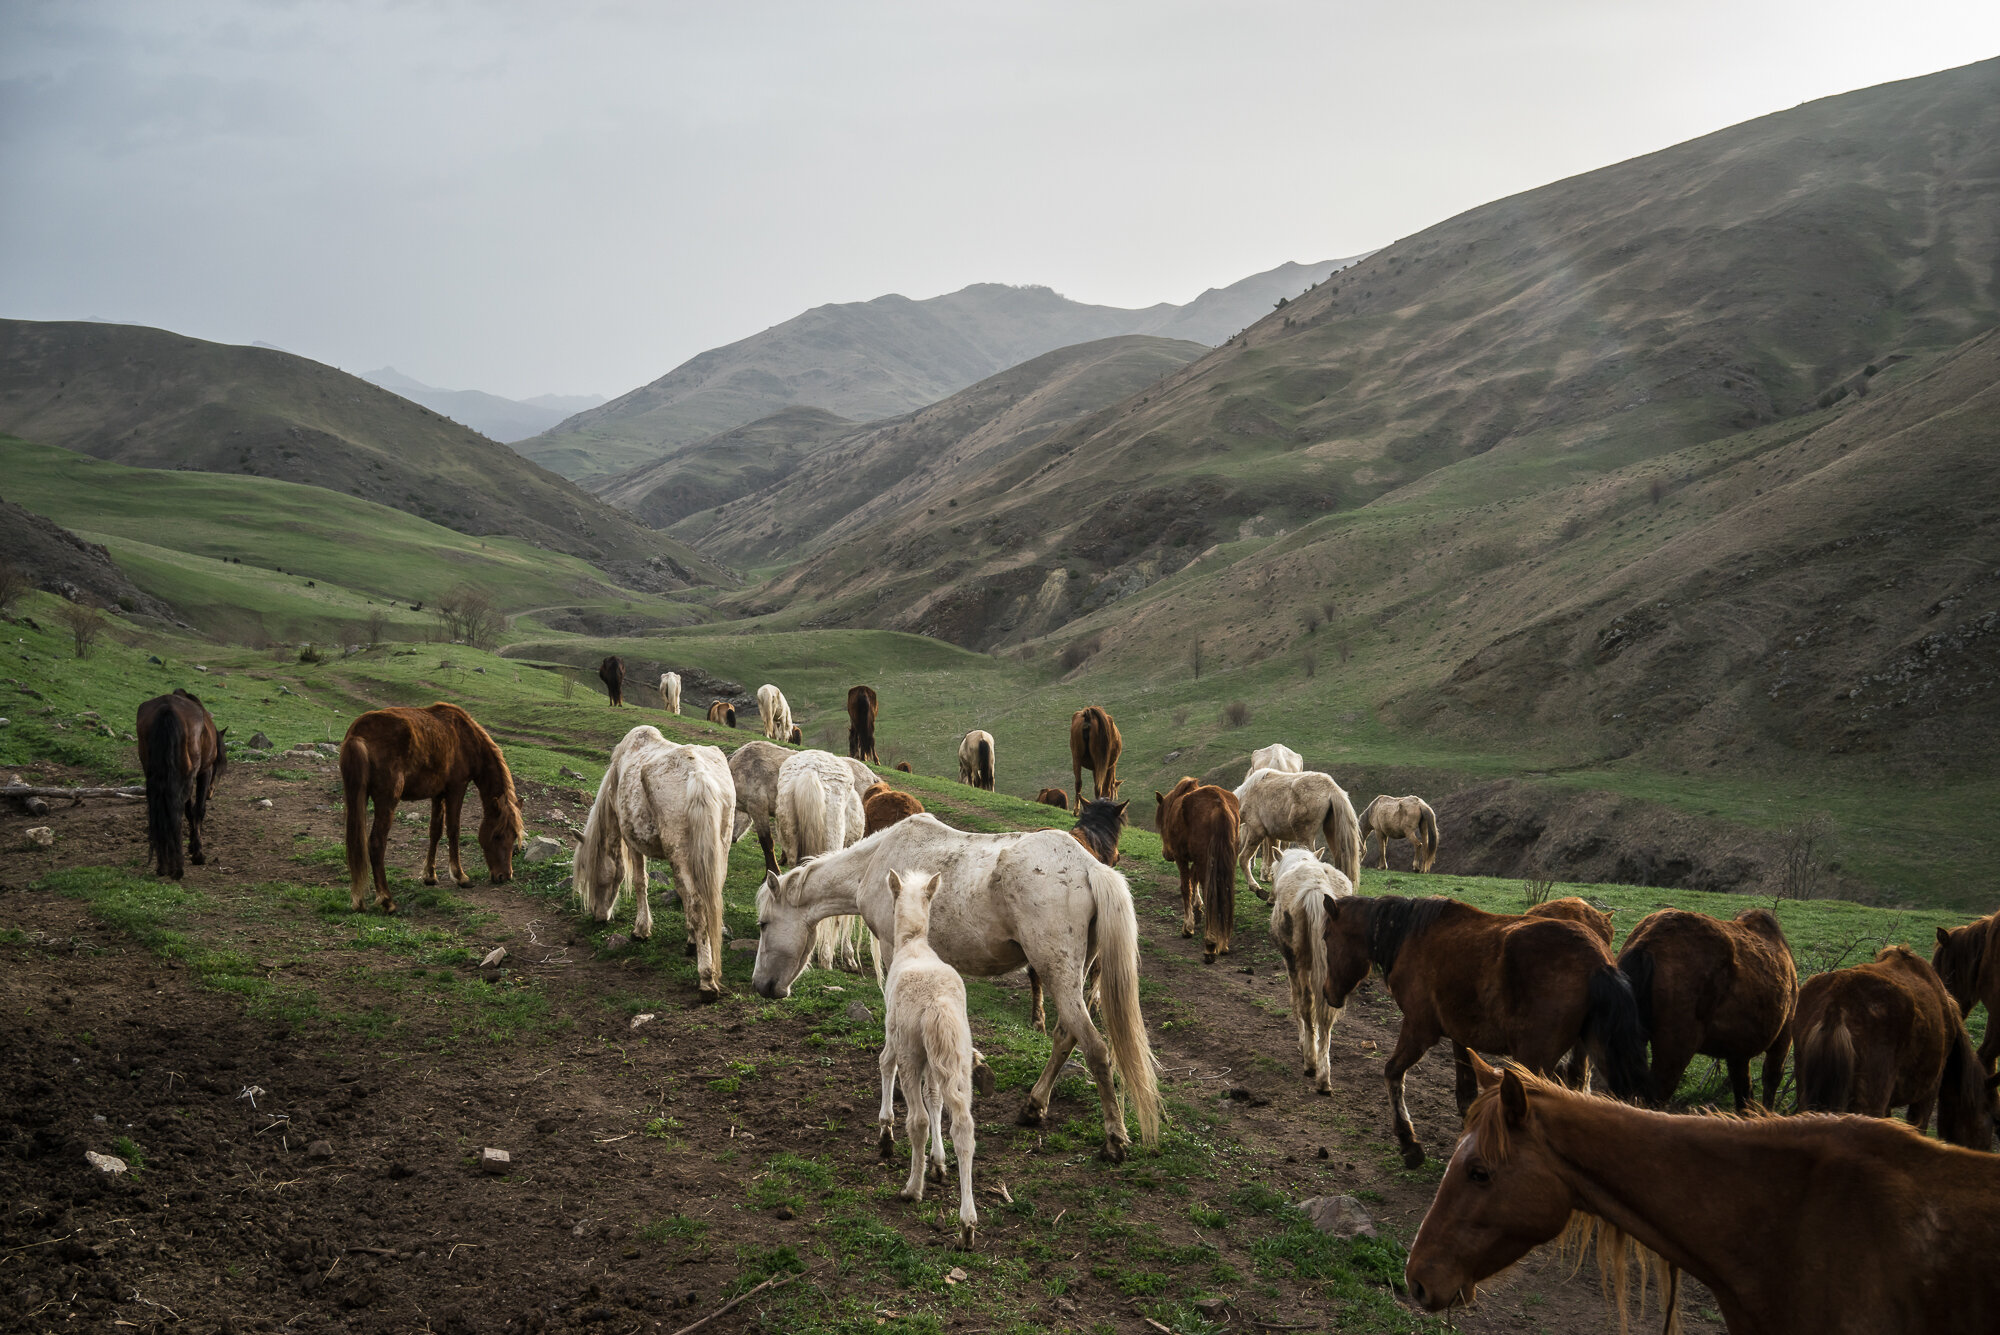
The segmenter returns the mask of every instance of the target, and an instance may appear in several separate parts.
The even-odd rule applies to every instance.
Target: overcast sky
[[[46,3],[0,0],[0,315],[41,319],[107,317],[235,343],[262,339],[356,372],[391,363],[426,383],[507,394],[624,392],[688,358],[820,304],[898,292],[920,299],[979,281],[1047,284],[1077,300],[1127,306],[1176,301],[1288,260],[1314,261],[1374,248],[1480,203],[1822,96],[2000,54],[2000,4],[1870,0],[1517,3],[1141,3],[753,2],[655,3]]]

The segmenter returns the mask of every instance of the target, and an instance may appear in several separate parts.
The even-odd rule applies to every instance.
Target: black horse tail
[[[983,737],[977,744],[977,757],[974,787],[992,792],[995,783],[993,744]]]
[[[1587,988],[1587,1009],[1582,1035],[1587,1051],[1602,1071],[1614,1097],[1629,1100],[1642,1096],[1649,1082],[1645,1031],[1631,980],[1613,964],[1605,963],[1591,974]]]
[[[1654,1026],[1653,993],[1655,962],[1648,947],[1643,943],[1619,956],[1618,968],[1627,976],[1637,1007],[1640,1025],[1650,1034]]]
[[[188,745],[186,726],[176,709],[164,708],[156,715],[146,741],[145,769],[149,843],[158,874],[179,880],[185,875],[184,850],[184,826],[190,795],[190,776],[183,764]]]

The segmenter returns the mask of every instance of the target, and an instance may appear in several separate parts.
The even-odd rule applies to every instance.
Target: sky
[[[695,355],[820,305],[897,293],[921,299],[981,281],[1046,284],[1076,300],[1122,306],[1178,301],[1289,260],[1310,262],[1368,251],[1482,203],[1813,99],[2000,55],[2000,4],[1829,0],[1309,3],[1286,0],[1112,0],[566,3],[0,0],[0,317],[117,319],[227,342],[265,341],[357,373],[389,364],[428,384],[510,395],[625,392]]]

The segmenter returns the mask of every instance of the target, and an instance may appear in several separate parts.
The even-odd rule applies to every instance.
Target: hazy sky
[[[0,316],[107,317],[227,341],[265,340],[356,372],[389,363],[430,384],[510,394],[626,391],[689,357],[825,302],[939,294],[979,280],[1047,284],[1077,300],[1132,306],[1179,300],[1287,260],[1326,259],[1379,246],[1476,204],[1822,96],[2000,54],[2000,3],[1723,0],[1336,4],[1275,2],[805,3],[207,3],[202,0],[65,3],[0,0]]]

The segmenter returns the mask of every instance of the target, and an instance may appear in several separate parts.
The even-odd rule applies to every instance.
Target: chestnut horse
[[[1204,926],[1204,961],[1212,964],[1218,955],[1230,952],[1233,929],[1236,860],[1240,823],[1239,801],[1231,791],[1183,777],[1167,795],[1156,792],[1156,821],[1164,857],[1178,866],[1181,880],[1182,936],[1192,937],[1198,919]],[[1216,861],[1226,853],[1227,863]]]
[[[199,699],[179,687],[170,694],[146,701],[138,707],[135,729],[145,788],[150,852],[156,864],[155,874],[179,880],[186,874],[182,846],[185,823],[187,848],[185,861],[202,866],[206,860],[201,836],[209,797],[227,767],[223,735]]]
[[[1672,1331],[1679,1271],[1707,1285],[1729,1330],[1767,1335],[1860,1335],[1864,1332],[1989,1335],[2000,1323],[2000,1158],[1939,1144],[1889,1123],[1856,1117],[1760,1118],[1667,1115],[1575,1093],[1511,1067],[1503,1073],[1477,1062],[1478,1099],[1407,1259],[1405,1278],[1411,1298],[1432,1313],[1474,1301],[1477,1284],[1558,1235],[1579,1247],[1594,1234],[1599,1266],[1623,1325],[1628,1308],[1630,1258],[1662,1279]]]
[[[1092,771],[1094,798],[1115,798],[1119,781],[1116,774],[1117,763],[1122,749],[1122,740],[1114,721],[1107,711],[1097,706],[1089,706],[1073,714],[1070,729],[1070,747],[1072,755],[1075,805],[1081,808],[1081,773],[1086,766]]]
[[[1931,966],[1903,945],[1883,947],[1873,962],[1813,976],[1800,988],[1788,1035],[1796,1043],[1795,1070],[1800,1111],[1852,1112],[1886,1118],[1892,1108],[1906,1105],[1906,1121],[1921,1132],[1936,1107],[1940,1139],[1981,1151],[1993,1145],[1993,1088],[1966,1032],[1960,1012]]]
[[[1586,927],[1608,947],[1612,944],[1615,932],[1611,915],[1597,908],[1581,897],[1567,896],[1529,907],[1522,916],[1567,920]]]
[[[907,773],[913,773],[913,769],[909,762],[905,761],[899,761],[894,767],[897,771]]]
[[[1372,835],[1380,841],[1380,861],[1377,868],[1386,870],[1389,865],[1389,845],[1392,839],[1407,839],[1412,845],[1412,872],[1427,873],[1432,869],[1437,854],[1439,838],[1437,818],[1432,808],[1418,796],[1393,797],[1378,794],[1358,816],[1365,861],[1366,844]]]
[[[923,812],[926,808],[914,795],[891,788],[885,781],[878,781],[863,793],[864,836],[871,835],[913,815]]]
[[[1562,920],[1491,914],[1449,898],[1340,898],[1326,911],[1325,932],[1328,1005],[1339,1007],[1376,966],[1403,1014],[1399,1037],[1386,1069],[1395,1133],[1407,1167],[1424,1162],[1403,1097],[1403,1077],[1441,1037],[1451,1040],[1457,1069],[1457,1098],[1462,1112],[1474,1098],[1470,1049],[1509,1054],[1536,1072],[1552,1072],[1563,1055],[1580,1047],[1603,1071],[1614,1096],[1631,1099],[1643,1090],[1647,1075],[1644,1036],[1631,987],[1602,943],[1586,928]]]
[[[848,754],[850,758],[873,764],[880,764],[876,746],[875,730],[878,713],[878,698],[874,689],[866,685],[854,685],[847,694],[846,708],[850,723],[848,742]]]
[[[396,909],[386,881],[386,850],[397,803],[430,799],[432,808],[423,885],[436,885],[436,856],[440,834],[448,834],[448,863],[455,883],[470,884],[460,859],[460,813],[468,784],[477,785],[483,812],[477,837],[495,885],[510,880],[513,854],[523,835],[523,815],[507,764],[498,745],[467,712],[455,705],[441,702],[424,708],[394,707],[364,713],[348,728],[338,754],[346,813],[346,853],[353,911],[361,911],[371,874],[377,902],[386,913]],[[373,828],[363,833],[368,802],[374,803]]]
[[[2000,912],[1955,929],[1938,928],[1932,965],[1964,1016],[1969,1018],[1974,1005],[1985,1003],[1988,1014],[1987,1030],[1977,1055],[1989,1069],[2000,1052],[2000,1023],[1993,1018],[2000,1013]]]
[[[607,690],[609,704],[613,707],[622,706],[622,693],[625,677],[625,670],[621,659],[616,656],[609,656],[601,662],[598,672],[600,678]]]
[[[1045,787],[1039,790],[1035,800],[1039,804],[1050,805],[1066,812],[1069,810],[1069,797],[1066,791],[1061,789]]]
[[[1787,941],[1774,915],[1760,908],[1746,910],[1727,923],[1698,913],[1665,908],[1643,918],[1628,937],[1617,964],[1631,982],[1641,1019],[1652,1039],[1650,1100],[1663,1107],[1673,1096],[1689,1063],[1696,1054],[1720,1058],[1727,1064],[1737,1112],[1744,1112],[1751,1102],[1750,1059],[1764,1053],[1763,1101],[1771,1107],[1784,1069],[1782,1040],[1798,995],[1797,970]]]
[[[724,724],[733,729],[737,727],[737,717],[734,705],[723,699],[712,702],[707,712],[707,720],[712,723]]]

